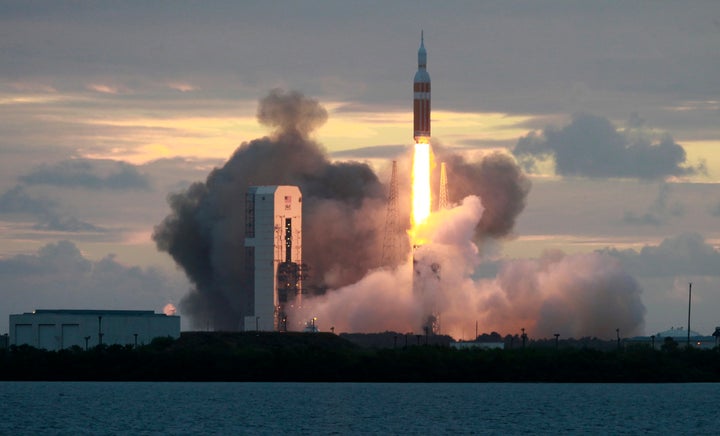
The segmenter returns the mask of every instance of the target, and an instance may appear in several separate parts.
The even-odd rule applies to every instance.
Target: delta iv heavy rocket
[[[426,68],[427,64],[427,53],[424,44],[424,36],[421,30],[421,43],[418,52],[418,68],[415,74],[413,87],[414,91],[414,138],[416,143],[429,143],[431,134],[430,123],[430,104],[431,80]]]

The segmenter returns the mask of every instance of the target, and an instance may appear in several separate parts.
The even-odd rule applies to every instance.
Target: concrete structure
[[[180,338],[180,317],[139,310],[36,310],[31,313],[15,314],[9,315],[10,335],[10,345],[28,345],[49,350],[57,350],[79,345],[83,349],[101,344],[114,345],[145,345],[157,337]]]
[[[302,196],[299,188],[295,186],[256,186],[249,188],[246,197],[245,265],[246,289],[250,290],[248,297],[248,313],[244,321],[244,330],[279,331],[289,330],[286,309],[295,304],[301,304],[303,271],[302,258]]]
[[[428,143],[431,135],[430,121],[431,83],[430,77],[427,71],[427,53],[424,44],[424,37],[421,31],[421,44],[418,53],[418,68],[415,74],[413,87],[414,93],[414,97],[413,101],[414,105],[414,138],[416,143]]]

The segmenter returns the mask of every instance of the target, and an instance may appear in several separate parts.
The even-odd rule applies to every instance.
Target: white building
[[[265,331],[286,331],[288,326],[286,310],[291,304],[300,304],[301,300],[303,271],[302,262],[302,196],[299,188],[295,186],[257,186],[249,188],[246,197],[245,268],[246,288],[252,291],[248,294],[249,304],[249,314],[245,316],[244,327],[246,331],[258,330]]]
[[[9,315],[10,335],[10,345],[28,345],[49,350],[57,350],[79,345],[83,349],[101,344],[136,345],[148,344],[156,337],[180,338],[180,317],[154,313],[153,311],[130,310],[36,310],[31,313],[15,314]]]

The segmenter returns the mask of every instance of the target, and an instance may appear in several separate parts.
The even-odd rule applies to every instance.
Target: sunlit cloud
[[[694,100],[692,101],[685,101],[673,106],[665,106],[664,109],[672,111],[680,112],[691,111],[716,111],[720,110],[720,100]]]
[[[7,84],[16,91],[25,92],[32,92],[53,93],[58,92],[56,88],[48,84],[41,83],[35,82],[14,82]]]
[[[188,83],[184,82],[172,82],[167,84],[167,86],[171,89],[176,90],[182,92],[188,92],[197,90],[198,88]]]
[[[115,95],[123,92],[127,92],[127,89],[122,88],[115,86],[104,84],[90,84],[85,87],[89,90],[105,94],[111,94]]]
[[[65,99],[64,97],[57,95],[20,95],[16,96],[0,96],[0,105],[22,105],[41,104],[45,104],[57,102]]]

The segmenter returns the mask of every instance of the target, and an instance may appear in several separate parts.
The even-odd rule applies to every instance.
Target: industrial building
[[[141,345],[150,343],[156,337],[180,338],[180,316],[168,315],[141,310],[36,310],[30,313],[9,315],[10,335],[10,345],[27,345],[53,351],[76,346],[86,349],[100,344],[113,345]]]
[[[302,262],[302,197],[300,189],[296,186],[284,186],[256,186],[248,188],[245,201],[245,267],[246,289],[248,289],[249,315],[245,316],[244,331],[288,331],[287,309],[291,306],[301,304],[304,269]]]

